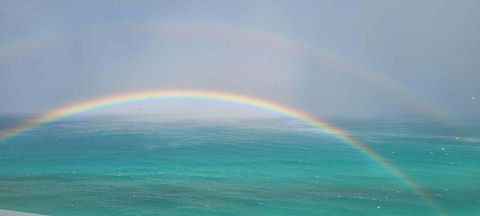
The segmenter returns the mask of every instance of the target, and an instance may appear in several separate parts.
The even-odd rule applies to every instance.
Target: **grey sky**
[[[316,115],[334,116],[423,116],[428,115],[400,91],[394,90],[379,77],[387,77],[431,105],[456,117],[480,117],[480,25],[480,1],[240,1],[11,1],[1,1],[0,10],[0,113],[42,112],[63,105],[101,96],[146,89],[181,88],[195,88],[226,91],[255,96],[301,108]],[[373,79],[359,72],[358,67],[367,68],[371,73],[382,74]],[[321,56],[331,55],[337,62]]]

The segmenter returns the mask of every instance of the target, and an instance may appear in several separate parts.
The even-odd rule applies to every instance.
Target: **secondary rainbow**
[[[427,116],[433,117],[458,130],[459,122],[446,112],[439,107],[429,102],[426,98],[420,97],[418,93],[411,90],[405,86],[384,74],[373,71],[362,65],[354,63],[353,61],[323,50],[314,49],[313,46],[293,38],[283,36],[278,33],[225,25],[193,22],[182,22],[178,21],[166,22],[146,21],[142,23],[133,22],[120,25],[111,25],[118,28],[125,27],[132,31],[150,34],[169,35],[183,35],[189,37],[204,37],[217,40],[222,39],[231,40],[232,44],[238,41],[247,41],[250,43],[258,43],[258,46],[264,46],[277,47],[292,51],[305,56],[320,65],[328,63],[350,72],[357,74],[375,85],[392,93],[395,97],[406,102],[414,108]],[[29,53],[38,49],[44,49],[57,44],[61,41],[65,41],[69,32],[60,31],[58,32],[48,32],[32,38],[18,39],[6,44],[0,44],[0,61],[11,58],[20,57],[25,53]]]
[[[191,90],[155,90],[151,91],[145,91],[118,95],[96,99],[74,104],[57,109],[38,117],[27,121],[13,128],[7,130],[0,133],[0,141],[1,141],[37,127],[43,124],[54,120],[95,109],[113,105],[116,105],[138,101],[156,99],[202,99],[222,101],[248,106],[277,113],[283,115],[299,120],[318,128],[354,147],[364,153],[370,158],[379,164],[392,174],[398,178],[415,193],[436,210],[439,211],[437,204],[430,199],[428,194],[423,191],[416,183],[411,180],[402,172],[391,163],[372,149],[353,138],[343,130],[337,128],[328,122],[319,120],[308,114],[286,106],[271,102],[252,97],[241,95],[215,91]]]
[[[375,72],[364,66],[356,63],[353,61],[327,51],[318,50],[312,48],[313,46],[303,42],[295,40],[291,38],[269,32],[251,29],[233,28],[229,26],[213,25],[209,25],[198,23],[187,23],[176,22],[172,23],[146,23],[144,27],[147,32],[159,33],[159,35],[168,34],[194,36],[198,37],[202,36],[218,40],[221,39],[230,39],[232,44],[238,41],[248,41],[251,43],[255,42],[263,46],[278,47],[296,52],[312,60],[320,66],[328,63],[356,74],[377,86],[387,90],[406,102],[418,111],[426,115],[442,121],[447,125],[455,127],[459,125],[457,121],[439,107],[434,105],[425,98],[420,97],[417,93],[382,73]]]

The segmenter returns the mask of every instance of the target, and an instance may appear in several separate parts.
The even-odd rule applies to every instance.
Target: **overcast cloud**
[[[147,89],[194,88],[225,91],[255,96],[290,105],[320,116],[428,116],[428,109],[438,109],[456,118],[480,118],[480,1],[219,1],[2,1],[0,8],[0,113],[38,113],[63,105],[106,95]],[[431,108],[419,108],[410,95],[420,99]]]

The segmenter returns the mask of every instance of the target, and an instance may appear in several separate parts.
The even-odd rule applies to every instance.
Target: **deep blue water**
[[[116,116],[112,117],[86,117],[70,118],[51,123],[0,142],[0,208],[52,215],[442,215],[480,215],[480,122],[468,122],[461,128],[453,128],[434,121],[389,119],[375,120],[336,119],[332,122],[385,157],[423,189],[438,208],[433,207],[396,177],[357,149],[317,129],[294,120],[282,119],[207,120],[165,120]],[[16,122],[14,118],[2,117],[0,123],[3,129]]]

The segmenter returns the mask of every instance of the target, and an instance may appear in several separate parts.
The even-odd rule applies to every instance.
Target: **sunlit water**
[[[435,209],[416,194],[398,178],[355,148],[315,128],[290,119],[208,120],[169,120],[110,117],[65,118],[0,142],[0,208],[52,215],[439,215],[480,215],[480,140],[477,135],[480,131],[479,123],[467,123],[463,129],[454,129],[436,122],[413,120],[336,120],[332,122],[378,152],[394,164],[425,191],[430,199],[441,208]],[[0,122],[5,129],[15,119],[3,117]]]

